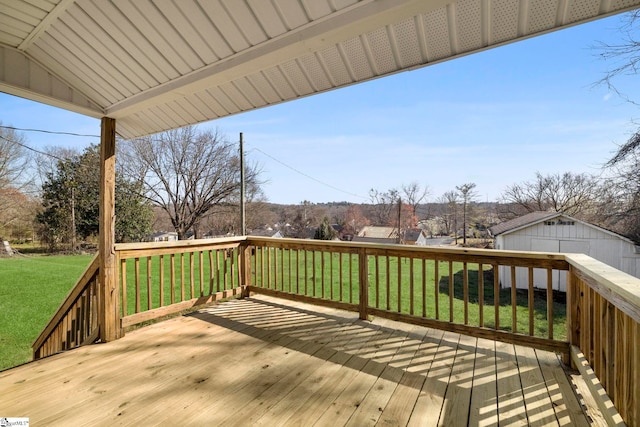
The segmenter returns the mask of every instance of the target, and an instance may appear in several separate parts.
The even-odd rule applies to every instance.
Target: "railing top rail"
[[[245,237],[231,237],[229,238],[201,239],[193,240],[185,240],[165,242],[120,243],[115,245],[115,250],[119,253],[119,257],[122,259],[159,255],[175,254],[216,249],[225,249],[239,247],[246,239]]]
[[[404,253],[408,256],[412,253],[421,253],[437,255],[449,255],[456,256],[463,255],[509,259],[507,258],[558,261],[565,261],[564,254],[554,253],[522,251],[510,251],[490,249],[458,248],[443,247],[385,244],[345,241],[329,241],[310,239],[278,238],[251,236],[239,236],[236,237],[173,241],[167,242],[120,243],[115,245],[116,251],[127,251],[163,248],[181,248],[240,243],[245,241],[249,244],[260,244],[276,246],[289,246],[327,248],[333,247],[343,249],[356,249],[363,248]]]
[[[586,279],[587,283],[620,309],[625,312],[640,323],[640,279],[630,275],[593,258],[587,255],[581,254],[570,254],[568,253],[564,255],[568,263],[578,272],[581,277]]]
[[[429,258],[447,259],[457,257],[463,257],[483,259],[495,259],[502,262],[510,260],[522,260],[522,259],[555,263],[554,268],[567,269],[569,265],[566,265],[564,255],[559,253],[530,252],[526,251],[511,251],[488,249],[460,248],[452,248],[444,247],[384,244],[346,241],[327,241],[308,239],[297,239],[260,237],[248,236],[246,239],[248,244],[260,244],[281,247],[316,247],[320,250],[324,248],[333,247],[343,250],[365,248],[373,252],[388,253],[400,256],[414,256],[418,257],[425,256]]]
[[[115,245],[115,251],[123,251],[142,250],[162,248],[173,248],[194,247],[213,245],[223,245],[229,243],[240,243],[246,240],[246,237],[239,236],[241,237],[230,237],[206,239],[183,240],[162,242],[149,242],[127,243],[119,243]]]

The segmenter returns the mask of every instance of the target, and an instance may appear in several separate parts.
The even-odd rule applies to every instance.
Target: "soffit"
[[[117,119],[118,134],[130,138],[214,119],[299,98],[414,68],[421,67],[638,7],[639,0],[236,0],[0,0],[0,91],[20,96],[96,117],[108,116]]]

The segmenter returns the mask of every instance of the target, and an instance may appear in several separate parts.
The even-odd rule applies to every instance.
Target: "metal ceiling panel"
[[[97,117],[107,115],[117,119],[118,133],[127,139],[180,126],[197,123],[314,94],[398,72],[428,65],[638,7],[639,0],[188,0],[0,0],[0,90]]]

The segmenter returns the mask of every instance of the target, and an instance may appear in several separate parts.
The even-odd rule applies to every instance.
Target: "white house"
[[[559,212],[533,212],[521,217],[491,227],[490,232],[495,239],[494,245],[495,249],[508,250],[573,253],[583,253],[636,277],[640,277],[640,247],[633,241],[621,235]],[[553,289],[566,292],[566,272],[553,271]],[[521,288],[528,288],[528,271],[524,268],[518,268],[516,272],[516,287]],[[534,272],[534,286],[542,288],[546,287],[546,271],[537,268]],[[500,267],[499,274],[502,286],[511,287],[511,275],[509,267]]]
[[[174,241],[178,241],[178,236],[177,232],[157,232],[148,236],[146,240],[152,242]]]
[[[248,235],[262,237],[280,238],[284,238],[284,236],[280,230],[274,231],[271,229],[262,229],[260,230],[253,230],[248,233]]]

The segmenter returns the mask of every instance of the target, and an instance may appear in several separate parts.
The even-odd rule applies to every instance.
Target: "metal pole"
[[[240,213],[241,233],[242,237],[246,235],[246,202],[245,179],[244,150],[243,147],[243,134],[244,133],[240,132],[239,146],[240,154],[240,179],[241,183],[240,192]]]
[[[397,243],[399,244],[403,243],[403,240],[401,234],[401,216],[402,204],[402,200],[399,196],[398,201],[398,207],[397,220],[398,234],[398,238]]]

